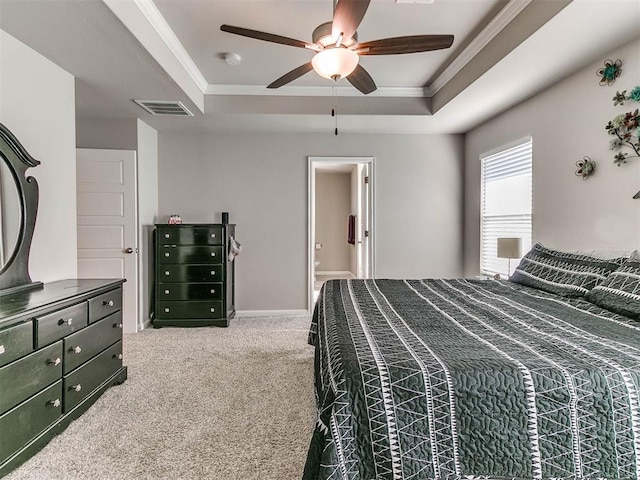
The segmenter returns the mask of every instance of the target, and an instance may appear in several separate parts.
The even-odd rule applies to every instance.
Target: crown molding
[[[456,75],[512,21],[534,0],[511,0],[489,23],[480,33],[428,87],[429,96],[433,96],[451,80]]]
[[[135,4],[140,10],[151,25],[155,30],[166,45],[201,91],[204,95],[207,88],[208,83],[203,75],[196,65],[165,19],[152,0],[133,0]]]
[[[208,84],[204,95],[252,96],[318,96],[318,97],[334,95],[334,88],[336,96],[345,97],[360,97],[364,95],[353,87],[349,86],[340,87],[326,86],[286,86],[276,89],[267,89],[266,86],[256,85],[226,85]],[[402,97],[423,98],[427,96],[427,89],[420,87],[380,87],[366,96],[369,97]]]

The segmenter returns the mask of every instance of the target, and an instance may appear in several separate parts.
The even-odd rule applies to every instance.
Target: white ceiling
[[[76,76],[76,105],[78,118],[140,118],[159,130],[186,131],[333,132],[334,121],[328,113],[337,103],[340,133],[462,133],[590,63],[640,35],[640,0],[436,0],[431,4],[398,4],[393,0],[373,0],[357,32],[361,41],[397,36],[440,33],[456,35],[453,46],[447,50],[404,55],[364,57],[360,60],[379,86],[377,91],[365,97],[342,79],[337,86],[311,72],[279,90],[266,90],[265,85],[310,59],[312,52],[224,33],[218,27],[224,23],[309,41],[314,27],[331,19],[332,0],[81,0],[0,0],[0,27]],[[153,117],[134,104],[132,100],[180,100],[197,115],[193,118]],[[220,57],[223,52],[237,52],[244,59],[238,67],[227,66]]]

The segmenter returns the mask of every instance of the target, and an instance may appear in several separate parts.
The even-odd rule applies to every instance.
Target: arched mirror
[[[26,176],[26,169],[37,166],[40,162],[31,157],[17,139],[4,125],[0,123],[0,295],[22,289],[39,288],[43,285],[39,282],[32,282],[28,270],[29,254],[36,218],[38,198],[38,186],[35,178]]]
[[[20,199],[17,185],[6,162],[3,161],[0,165],[0,270],[6,265],[8,260],[13,254],[17,246],[18,236],[21,223],[21,216]]]

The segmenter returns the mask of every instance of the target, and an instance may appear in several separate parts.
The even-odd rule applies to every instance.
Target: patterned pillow
[[[576,297],[583,296],[622,264],[627,259],[621,258],[607,260],[599,259],[586,255],[558,251],[549,249],[538,243],[524,257],[509,280],[513,282],[567,297]]]
[[[630,258],[617,270],[596,286],[586,295],[586,299],[597,305],[614,312],[636,319],[640,319],[640,260]]]

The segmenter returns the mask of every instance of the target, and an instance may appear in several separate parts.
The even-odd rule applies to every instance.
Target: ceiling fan
[[[358,43],[357,30],[368,8],[370,0],[339,0],[334,6],[333,20],[318,26],[312,34],[312,42],[307,42],[287,37],[249,29],[227,25],[223,25],[219,28],[225,32],[269,42],[309,49],[316,52],[311,61],[296,68],[269,84],[267,88],[275,89],[287,84],[312,70],[323,77],[335,80],[346,77],[349,82],[364,95],[376,90],[376,84],[369,74],[359,63],[359,57],[369,55],[390,55],[422,52],[448,48],[453,44],[454,35],[420,35],[389,38]]]

